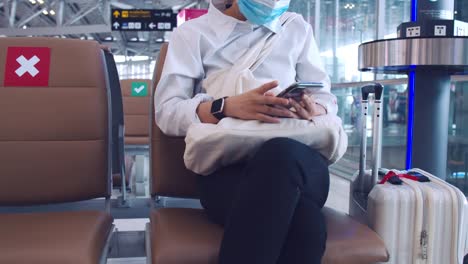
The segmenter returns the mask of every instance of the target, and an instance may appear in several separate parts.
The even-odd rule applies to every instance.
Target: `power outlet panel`
[[[406,30],[406,37],[419,37],[421,34],[421,27],[417,26],[415,27],[408,27]]]
[[[434,28],[434,35],[437,36],[446,36],[447,34],[447,27],[444,25],[436,25]]]
[[[443,20],[439,19],[437,20],[432,20],[417,22],[406,22],[399,25],[397,29],[399,33],[397,37],[401,38],[428,37],[445,37],[464,36],[468,36],[468,23],[463,21],[455,20]]]

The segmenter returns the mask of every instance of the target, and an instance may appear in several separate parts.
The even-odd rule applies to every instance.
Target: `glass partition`
[[[406,104],[407,98],[407,89],[406,80],[402,79],[394,84],[385,85],[383,105],[382,166],[386,168],[404,169],[405,165],[406,141],[406,124],[407,108]],[[366,85],[363,83],[344,88],[342,87],[332,89],[332,92],[337,96],[339,107],[339,115],[343,122],[344,128],[348,136],[348,149],[340,163],[331,167],[332,172],[336,167],[339,171],[340,176],[350,178],[355,173],[358,167],[360,154],[360,144],[362,129],[362,122],[364,121],[368,124],[366,133],[368,142],[368,159],[367,163],[369,166],[371,161],[372,137],[372,127],[373,129],[372,116],[373,105],[371,101],[368,118],[362,121],[360,87]]]
[[[121,80],[130,79],[152,79],[153,75],[153,72],[156,61],[151,59],[140,60],[136,60],[132,57],[128,57],[130,58],[121,62],[117,61],[117,69],[119,73],[119,77]]]
[[[337,83],[348,82],[366,81],[374,79],[374,74],[368,73],[362,73],[358,71],[358,47],[361,43],[374,40],[380,38],[391,38],[396,37],[397,26],[403,22],[410,20],[410,10],[411,0],[362,1],[358,0],[297,0],[291,2],[290,11],[297,12],[303,15],[306,21],[312,25],[323,62],[333,82]]]
[[[457,186],[466,194],[468,194],[468,78],[464,78],[466,79],[452,84],[449,126],[449,133],[447,163],[447,181]]]
[[[385,19],[382,20],[385,21],[383,27],[383,32],[379,35],[385,39],[397,37],[397,28],[402,22],[406,22],[410,21],[411,17],[410,13],[411,11],[411,0],[386,0],[384,8],[384,15]]]

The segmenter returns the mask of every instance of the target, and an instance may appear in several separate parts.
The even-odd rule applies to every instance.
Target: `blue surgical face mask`
[[[239,9],[242,14],[251,22],[258,25],[263,25],[272,21],[282,15],[289,7],[290,0],[282,0],[278,1],[272,0],[238,0]]]

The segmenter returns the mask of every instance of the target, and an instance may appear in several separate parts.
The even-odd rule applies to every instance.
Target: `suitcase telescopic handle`
[[[368,99],[369,94],[375,94],[375,100],[376,100],[380,101],[382,97],[383,91],[383,87],[382,85],[378,83],[373,83],[375,84],[368,85],[361,88],[362,96],[362,100],[363,100],[367,101]]]
[[[373,129],[372,168],[372,175],[370,179],[365,179],[364,181],[366,186],[364,187],[366,191],[370,191],[377,182],[378,180],[378,172],[381,165],[382,132],[382,108],[383,86],[378,83],[373,83],[375,84],[368,85],[361,88],[362,98],[362,112],[363,118],[361,118],[362,122],[361,148],[360,151],[359,172],[362,177],[365,177],[366,163],[367,137],[367,125],[368,105],[369,107],[368,99],[370,94],[374,94],[375,102],[374,100]]]

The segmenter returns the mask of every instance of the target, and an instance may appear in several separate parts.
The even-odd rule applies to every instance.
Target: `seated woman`
[[[284,26],[279,21],[289,6],[289,0],[212,0],[208,13],[200,18],[186,22],[172,34],[163,72],[155,94],[156,122],[165,134],[184,137],[190,125],[202,122],[215,124],[225,117],[276,123],[282,118],[294,118],[310,120],[316,116],[327,114],[336,116],[337,110],[336,99],[330,92],[330,82],[320,62],[320,58],[311,27],[300,15]],[[301,143],[287,138],[276,138],[266,142],[248,161],[223,167],[210,175],[198,177],[201,202],[211,220],[224,227],[224,235],[220,250],[219,263],[248,264],[300,263],[319,264],[325,250],[326,228],[321,209],[326,201],[329,189],[329,177],[327,160],[316,151]],[[212,74],[233,66],[256,43],[266,34],[280,34],[271,53],[253,72],[256,78],[269,81],[244,93],[224,98],[214,98],[206,93],[202,81]],[[273,95],[296,81],[320,82],[325,85],[310,96],[302,96],[299,100],[279,98]]]

